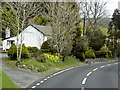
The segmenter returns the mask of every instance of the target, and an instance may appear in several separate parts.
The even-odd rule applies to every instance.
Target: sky
[[[106,5],[106,9],[109,10],[110,14],[110,17],[112,17],[112,15],[115,9],[118,8],[118,3],[120,0],[105,0],[103,1],[108,1],[108,4]]]

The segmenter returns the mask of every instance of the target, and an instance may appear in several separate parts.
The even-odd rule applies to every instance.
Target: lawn
[[[8,77],[5,73],[0,70],[0,89],[3,88],[18,88],[20,87],[15,84],[14,83],[10,78],[11,77]]]

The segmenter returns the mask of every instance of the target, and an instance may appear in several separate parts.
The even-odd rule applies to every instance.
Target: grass
[[[0,83],[1,87],[0,89],[3,88],[18,88],[20,87],[15,84],[14,83],[10,78],[11,77],[8,77],[5,73],[0,70],[0,76],[1,74],[0,79],[1,83],[0,81],[1,85]]]
[[[118,58],[114,58],[116,59],[111,59],[104,61],[107,62],[114,61],[118,61]]]
[[[34,69],[39,68],[37,69],[44,67],[45,69],[45,71],[41,72],[39,72],[39,74],[46,75],[48,75],[60,70],[68,68],[75,66],[82,65],[86,64],[80,61],[74,57],[70,56],[68,56],[66,57],[64,62],[62,61],[61,61],[58,63],[51,62],[50,60],[46,58],[46,63],[44,63],[37,61],[34,57],[30,57],[32,58],[22,60],[21,64],[22,64],[28,67],[33,67]],[[15,67],[17,67],[15,65],[17,61],[15,60],[9,60],[9,58],[6,58],[7,63],[12,66]]]

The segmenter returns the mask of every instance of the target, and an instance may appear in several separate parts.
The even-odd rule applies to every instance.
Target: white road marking
[[[53,77],[53,75],[49,76],[52,77]]]
[[[113,64],[117,64],[119,63],[115,63]]]
[[[112,64],[108,64],[105,66],[110,66]]]
[[[57,73],[53,74],[55,77],[56,74]]]
[[[35,88],[37,86],[34,86],[30,88]]]
[[[84,78],[82,82],[83,86],[86,82],[87,78]]]
[[[49,79],[51,77],[46,77]]]
[[[40,83],[35,84],[38,85],[40,85]]]
[[[45,78],[44,80],[46,81],[48,79]]]
[[[87,77],[91,74],[93,73],[91,72],[90,71],[87,75]]]
[[[104,66],[99,67],[102,68],[106,66]]]
[[[39,82],[41,83],[45,82],[43,81]]]
[[[94,71],[99,70],[97,69],[99,68],[95,68],[95,69],[92,70]]]

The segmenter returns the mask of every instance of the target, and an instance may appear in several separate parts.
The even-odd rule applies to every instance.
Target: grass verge
[[[18,88],[20,87],[15,84],[14,83],[10,78],[11,77],[8,77],[5,73],[0,70],[0,79],[1,83],[0,81],[1,88],[0,89],[3,88]]]
[[[73,56],[74,57],[70,56],[68,56],[66,57],[64,62],[62,61],[61,61],[58,63],[53,62],[46,58],[46,62],[44,63],[41,62],[36,60],[34,57],[30,57],[32,58],[22,60],[21,64],[27,67],[25,68],[27,69],[31,67],[35,70],[36,68],[36,70],[39,69],[42,71],[38,73],[44,75],[48,75],[58,71],[61,70],[75,66],[78,66],[86,64],[82,62],[77,59]],[[11,65],[13,67],[17,67],[15,65],[17,61],[15,60],[9,60],[9,58],[6,58],[7,64]],[[21,69],[23,70],[23,68],[18,68]]]
[[[107,60],[104,62],[116,61],[118,61],[118,58],[115,58]]]

